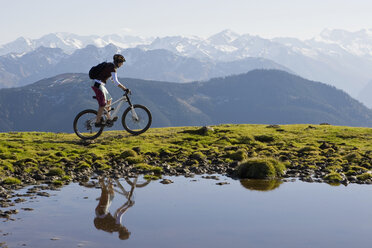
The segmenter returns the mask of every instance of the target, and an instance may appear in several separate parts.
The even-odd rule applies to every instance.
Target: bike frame
[[[117,115],[121,108],[124,103],[124,102],[128,102],[129,106],[131,109],[132,118],[135,120],[138,120],[138,117],[132,104],[129,98],[127,93],[125,93],[122,97],[117,100],[113,102],[109,105],[105,107],[104,114],[105,115],[109,113],[110,113],[111,117],[112,118],[119,115]],[[112,106],[114,106],[117,105],[114,109],[115,110],[111,113],[112,109],[111,111]],[[107,109],[108,108],[111,110],[107,111]]]

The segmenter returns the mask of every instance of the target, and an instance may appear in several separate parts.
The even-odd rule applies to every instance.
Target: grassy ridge
[[[63,184],[73,179],[80,173],[89,172],[102,172],[109,171],[114,169],[124,171],[130,168],[137,172],[159,177],[164,174],[175,172],[186,173],[193,172],[197,173],[210,172],[202,168],[219,168],[216,172],[224,172],[231,173],[235,171],[239,171],[237,166],[244,161],[268,159],[273,159],[286,167],[288,172],[283,176],[295,176],[310,180],[314,178],[331,182],[362,182],[371,183],[372,174],[368,171],[372,170],[372,130],[368,128],[360,128],[324,125],[270,125],[219,125],[205,129],[196,127],[154,128],[139,136],[132,136],[122,131],[107,131],[93,143],[83,143],[74,134],[26,132],[0,133],[0,180],[1,184],[33,183],[32,179],[39,180],[51,180],[56,184]]]

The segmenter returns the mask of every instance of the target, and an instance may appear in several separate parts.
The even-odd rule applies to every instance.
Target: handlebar
[[[128,89],[124,90],[125,94],[124,92],[124,96],[129,95],[131,95],[131,90],[127,88]]]

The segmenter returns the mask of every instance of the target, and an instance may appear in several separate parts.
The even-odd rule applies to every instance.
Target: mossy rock
[[[259,191],[270,191],[275,189],[279,187],[282,183],[282,181],[278,180],[273,180],[255,179],[244,179],[240,180],[240,182],[243,187],[250,190]]]
[[[331,172],[324,177],[323,179],[328,182],[332,182],[337,183],[342,181],[343,180],[343,176],[342,178],[341,174],[338,173],[333,171],[334,172]]]
[[[275,141],[275,140],[274,136],[270,135],[257,135],[259,136],[254,136],[254,138],[257,142],[258,141],[265,143],[269,143]]]
[[[7,153],[3,153],[5,154],[0,154],[0,159],[5,159],[3,160],[8,159],[16,160],[17,158],[17,156],[13,154]]]
[[[86,168],[91,168],[91,165],[84,161],[80,161],[77,165],[77,169],[79,170],[88,169]]]
[[[55,156],[60,157],[66,157],[67,156],[66,152],[58,151],[60,152],[57,152],[56,151]]]
[[[280,155],[279,158],[280,161],[285,162],[283,161],[288,161],[290,159],[288,155]]]
[[[247,136],[240,136],[242,137],[238,137],[235,141],[234,139],[234,142],[231,143],[235,144],[249,144],[254,140],[251,137]]]
[[[30,167],[28,168],[27,168],[23,171],[26,173],[32,174],[38,172],[40,172],[40,169],[37,167]]]
[[[160,148],[159,151],[159,156],[162,157],[171,156],[172,154],[173,153],[169,150],[164,148]]]
[[[96,161],[91,165],[95,168],[101,171],[102,170],[107,170],[111,168],[111,166],[106,164],[103,160],[98,160]]]
[[[72,179],[68,176],[66,175],[62,177],[61,180],[65,181],[66,182],[72,181],[70,180]]]
[[[199,161],[195,159],[190,159],[186,161],[185,160],[184,165],[188,166],[192,166],[196,167],[199,166]]]
[[[226,158],[223,160],[224,162],[229,164],[235,162],[233,160],[229,158]]]
[[[139,156],[130,156],[132,157],[127,157],[125,160],[130,164],[135,164],[142,163],[144,161],[143,157]]]
[[[334,163],[330,166],[327,166],[326,169],[328,172],[337,172],[337,171],[339,172],[343,170],[343,167],[340,165],[336,165],[338,164]]]
[[[346,176],[356,176],[358,173],[356,171],[349,169],[351,170],[349,170],[346,172],[345,173]]]
[[[198,135],[208,135],[214,132],[214,129],[212,127],[206,126],[204,126],[200,128],[195,130],[188,130],[182,131],[182,133],[186,133]]]
[[[14,168],[12,163],[8,161],[4,160],[2,161],[0,161],[0,168],[5,169],[3,170],[7,170],[13,172],[14,172]]]
[[[232,160],[237,161],[242,161],[248,158],[248,156],[246,152],[247,151],[245,151],[241,149],[235,152],[231,152],[227,154],[226,153],[226,157]]]
[[[64,185],[64,181],[58,180],[54,180],[52,183],[53,185],[59,187]]]
[[[22,166],[36,166],[38,165],[38,161],[34,159],[30,158],[25,158],[27,159],[22,159],[15,162],[15,165]]]
[[[310,146],[306,146],[298,150],[298,153],[309,153],[317,150],[316,149],[316,148]]]
[[[352,170],[358,172],[365,172],[369,170],[367,168],[355,165],[354,166],[350,166],[350,170]]]
[[[49,176],[58,176],[62,177],[65,173],[64,170],[58,167],[53,167],[55,168],[51,168],[48,173]]]
[[[134,150],[126,149],[128,150],[124,150],[120,155],[121,156],[119,157],[124,159],[128,157],[134,157],[138,155]]]
[[[141,169],[147,171],[151,171],[155,173],[156,174],[162,174],[160,173],[164,170],[162,168],[158,166],[154,166],[144,163],[138,163],[140,164],[136,164],[136,168]]]
[[[349,162],[360,161],[362,157],[359,153],[355,152],[351,152],[353,153],[350,153],[345,156],[344,155],[344,159],[345,159]]]
[[[21,180],[17,178],[13,177],[9,177],[5,178],[2,182],[3,184],[12,185],[21,184]]]
[[[196,152],[192,153],[189,157],[190,159],[194,159],[200,161],[205,159],[206,157],[207,156],[200,152]]]
[[[144,175],[144,177],[143,178],[147,180],[158,180],[162,178],[162,176],[160,175]]]
[[[357,176],[357,179],[363,181],[367,180],[372,178],[372,174],[369,172],[365,172],[367,173],[364,173],[360,175]]]
[[[238,166],[236,170],[236,175],[240,178],[263,179],[272,179],[277,178],[284,175],[286,168],[284,164],[277,160],[273,158],[252,158],[245,161]]]

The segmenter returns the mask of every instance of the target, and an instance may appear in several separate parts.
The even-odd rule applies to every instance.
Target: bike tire
[[[73,128],[76,135],[80,138],[84,140],[92,140],[97,138],[102,134],[104,127],[100,127],[98,128],[94,126],[95,120],[96,122],[97,110],[88,109],[82,111],[78,113],[74,120],[73,124]],[[87,134],[90,130],[91,135]]]
[[[151,125],[152,121],[152,117],[151,113],[148,108],[142,105],[136,104],[132,106],[134,107],[135,111],[139,118],[139,120],[135,120],[131,114],[130,112],[132,107],[128,107],[124,112],[122,116],[122,124],[125,130],[134,135],[138,135],[143,133],[148,130]]]

